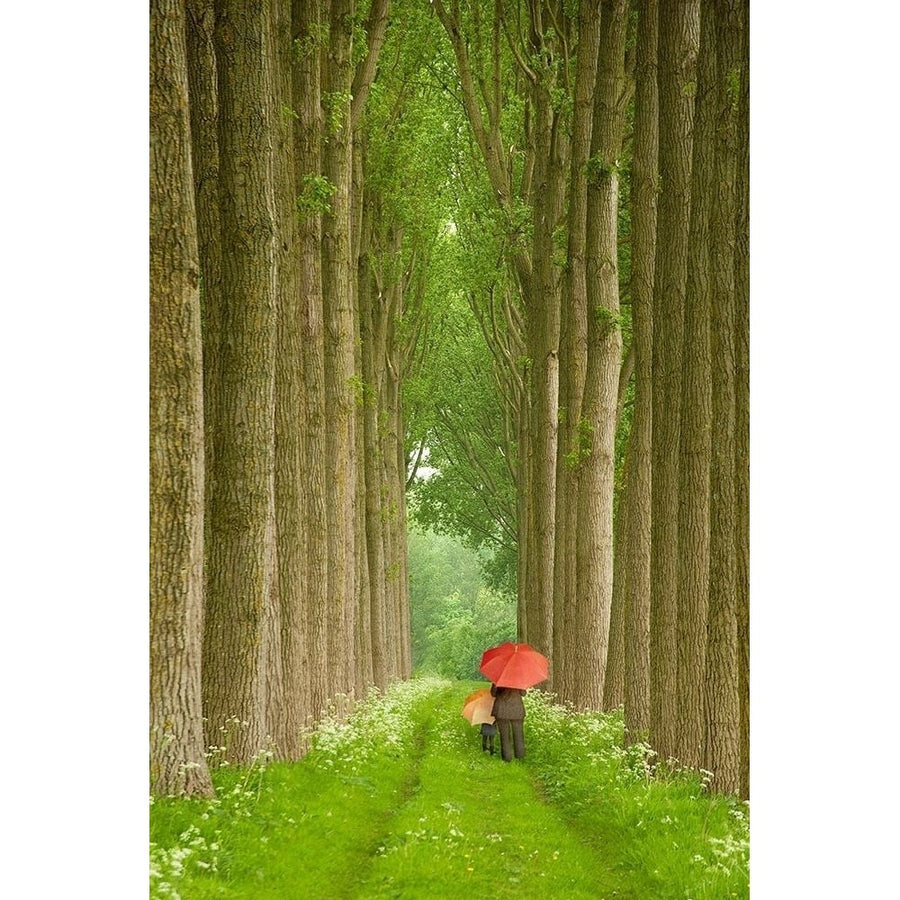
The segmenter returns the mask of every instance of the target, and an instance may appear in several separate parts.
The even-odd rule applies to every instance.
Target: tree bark
[[[306,601],[309,663],[310,716],[317,720],[324,714],[330,693],[328,650],[328,574],[329,568],[326,493],[326,445],[324,323],[321,256],[322,226],[320,208],[312,202],[311,187],[321,175],[322,111],[319,37],[323,23],[321,4],[318,0],[292,0],[293,68],[294,128],[297,181],[301,205],[298,211],[298,239],[300,263],[300,325],[303,349],[302,359],[303,469],[302,494]]]
[[[365,386],[363,409],[364,442],[363,461],[365,472],[365,530],[369,573],[372,668],[374,684],[384,691],[388,683],[388,669],[386,653],[387,593],[387,580],[385,562],[385,531],[389,525],[384,504],[387,486],[382,481],[385,469],[381,451],[378,424],[379,412],[383,402],[382,389],[383,377],[380,369],[385,363],[383,346],[376,337],[374,306],[375,302],[373,280],[369,257],[371,209],[367,209],[364,215],[363,242],[359,260],[358,287],[363,378]]]
[[[229,760],[244,765],[266,744],[266,624],[271,611],[275,559],[274,528],[274,462],[276,295],[275,285],[277,216],[274,195],[274,111],[271,59],[259,49],[268,46],[270,25],[268,7],[252,8],[225,0],[217,5],[215,40],[219,93],[220,202],[222,234],[222,333],[222,379],[216,402],[212,516],[208,554],[208,604],[204,642],[204,711],[208,720],[208,740],[221,746],[223,732],[229,732]],[[234,716],[241,725],[233,728],[226,723]]]
[[[526,609],[526,628],[523,638],[542,653],[552,654],[553,573],[559,378],[558,363],[560,292],[559,272],[554,263],[554,232],[562,217],[564,182],[560,131],[561,125],[551,106],[550,85],[538,83],[532,91],[532,102],[535,113],[535,191],[540,201],[533,204],[534,241],[532,291],[523,294],[526,328],[526,343],[529,360],[529,389],[527,393],[531,426],[526,436],[530,444],[529,516],[525,523],[528,528],[525,589],[520,594]]]
[[[714,189],[715,167],[714,123],[715,109],[715,51],[713,21],[706,6],[701,6],[696,108],[694,116],[690,239],[684,325],[682,420],[680,441],[678,526],[679,550],[677,621],[678,675],[678,741],[675,754],[682,764],[696,769],[703,765],[705,741],[705,671],[709,576],[709,490],[711,407],[709,224],[711,195]]]
[[[613,585],[611,602],[609,644],[604,690],[604,710],[615,710],[624,704],[625,686],[625,639],[626,617],[625,603],[627,579],[624,557],[624,546],[627,541],[627,521],[621,501],[614,522]]]
[[[627,27],[627,3],[622,0],[604,0],[601,13],[600,58],[595,99],[587,214],[588,353],[583,412],[585,451],[579,482],[577,540],[577,583],[573,639],[579,674],[572,702],[579,708],[602,709],[613,583],[613,509],[618,390],[622,342],[619,318],[618,255],[618,170],[624,124],[625,102],[624,50]]]
[[[626,742],[646,740],[650,724],[651,505],[653,302],[657,215],[658,165],[658,98],[657,75],[658,13],[657,0],[643,0],[639,8],[637,43],[635,119],[632,172],[632,272],[631,285],[633,340],[635,356],[635,400],[626,464],[625,514],[628,520],[626,545],[626,643],[625,710]]]
[[[184,2],[152,0],[150,8],[150,613],[150,785],[152,794],[212,797],[213,790],[204,754],[201,703],[201,645],[203,606],[203,510],[204,456],[202,362],[197,231],[191,156]]]
[[[283,759],[299,759],[303,751],[301,735],[310,711],[306,591],[303,477],[303,352],[300,281],[300,250],[296,201],[298,193],[293,127],[294,116],[292,74],[294,51],[291,40],[291,0],[274,0],[272,53],[275,66],[277,95],[276,192],[279,232],[277,252],[278,310],[276,373],[276,408],[275,481],[278,554],[278,594],[280,617],[280,689],[269,699],[282,707],[275,720],[276,709],[270,710],[270,727]]]
[[[677,656],[678,502],[683,326],[687,268],[691,183],[692,126],[699,33],[699,0],[659,0],[659,156],[660,190],[654,282],[653,338],[652,511],[651,568],[651,742],[662,760],[674,755],[677,749]]]
[[[735,271],[736,419],[736,527],[737,593],[739,658],[739,684],[741,707],[741,778],[740,797],[750,799],[749,726],[749,664],[750,660],[749,629],[749,280],[749,36],[749,0],[743,0],[742,15],[741,102],[740,111],[740,167],[738,173],[738,217],[737,221]]]
[[[326,455],[330,468],[327,497],[329,565],[328,588],[329,691],[349,693],[355,680],[355,649],[356,555],[356,480],[355,423],[358,380],[355,368],[354,323],[351,254],[351,232],[352,129],[350,123],[350,90],[353,72],[351,62],[354,3],[349,0],[332,0],[330,12],[330,42],[322,63],[323,101],[325,120],[323,160],[324,174],[335,190],[329,210],[323,216],[322,249],[323,299],[325,315],[325,370],[326,406],[331,422],[326,434]]]
[[[584,3],[579,5],[578,46],[569,181],[567,268],[560,329],[559,430],[556,470],[556,490],[553,604],[553,651],[551,659],[551,686],[564,701],[571,696],[572,687],[566,668],[568,648],[572,639],[568,625],[570,604],[575,595],[575,540],[577,520],[578,474],[578,439],[587,355],[587,296],[586,273],[587,182],[586,165],[590,154],[594,92],[596,84],[600,29],[600,3]]]
[[[713,381],[713,418],[711,478],[711,553],[707,679],[708,707],[708,736],[706,768],[713,772],[711,788],[721,792],[738,793],[740,789],[741,746],[738,653],[736,529],[735,428],[736,404],[735,375],[735,262],[741,51],[743,25],[741,0],[710,0],[715,10],[718,59],[717,84],[717,123],[716,192],[712,215],[713,316],[712,323]]]

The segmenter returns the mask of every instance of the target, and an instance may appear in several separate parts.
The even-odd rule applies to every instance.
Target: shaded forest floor
[[[368,698],[346,723],[325,722],[315,735],[315,747],[301,763],[260,763],[249,770],[215,769],[216,801],[156,799],[151,808],[151,896],[192,898],[470,898],[480,896],[542,898],[688,898],[748,897],[748,820],[746,804],[706,793],[701,773],[652,771],[652,754],[642,747],[621,749],[621,715],[574,714],[554,705],[548,696],[529,692],[525,760],[506,763],[481,751],[480,734],[459,715],[463,699],[476,683],[417,679]]]

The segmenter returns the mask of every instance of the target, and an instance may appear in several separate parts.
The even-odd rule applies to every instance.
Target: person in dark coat
[[[490,691],[495,698],[492,713],[499,731],[502,760],[510,762],[514,752],[517,759],[524,758],[525,749],[523,723],[525,715],[525,709],[523,698],[527,692],[522,689],[502,687],[492,684]]]

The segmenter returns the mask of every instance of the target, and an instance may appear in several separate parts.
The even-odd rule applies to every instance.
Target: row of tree
[[[749,793],[748,622],[748,10],[743,0],[612,0],[574,5],[562,2],[491,3],[433,0],[453,58],[439,72],[467,127],[454,170],[456,243],[471,273],[456,289],[470,311],[469,325],[491,351],[480,380],[458,360],[448,386],[436,385],[428,439],[440,474],[417,487],[417,504],[429,523],[465,535],[470,544],[518,551],[519,635],[551,656],[552,687],[564,701],[591,708],[624,706],[630,740],[648,737],[661,756],[713,770],[716,788]],[[444,358],[459,357],[444,341]]]
[[[517,586],[519,635],[552,657],[552,689],[577,707],[624,707],[630,740],[648,737],[660,755],[711,769],[720,790],[748,792],[748,56],[746,0],[492,0],[373,0],[369,3],[269,0],[253,11],[224,0],[159,1],[151,6],[151,394],[151,695],[153,785],[157,791],[209,791],[201,750],[242,721],[228,751],[244,762],[270,741],[289,759],[302,752],[302,729],[338,693],[352,695],[410,672],[405,492],[426,457],[440,472],[415,488],[419,515],[494,550],[494,583]]]
[[[407,475],[400,383],[416,366],[426,272],[440,186],[417,169],[413,150],[397,156],[379,135],[433,133],[414,123],[420,112],[402,97],[409,90],[407,66],[394,40],[387,86],[371,91],[387,31],[388,1],[319,0],[152,0],[150,21],[151,551],[150,660],[151,789],[157,793],[209,794],[212,789],[203,751],[217,745],[239,765],[267,747],[288,760],[303,753],[303,732],[341,694],[351,699],[411,673],[405,491]]]

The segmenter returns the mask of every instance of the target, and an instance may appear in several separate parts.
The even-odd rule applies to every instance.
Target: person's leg
[[[519,718],[511,722],[514,741],[515,755],[517,759],[525,757],[525,751],[523,721]]]
[[[511,721],[503,719],[497,719],[495,723],[498,727],[500,738],[501,756],[504,761],[511,761],[513,749],[513,741],[510,732]]]

